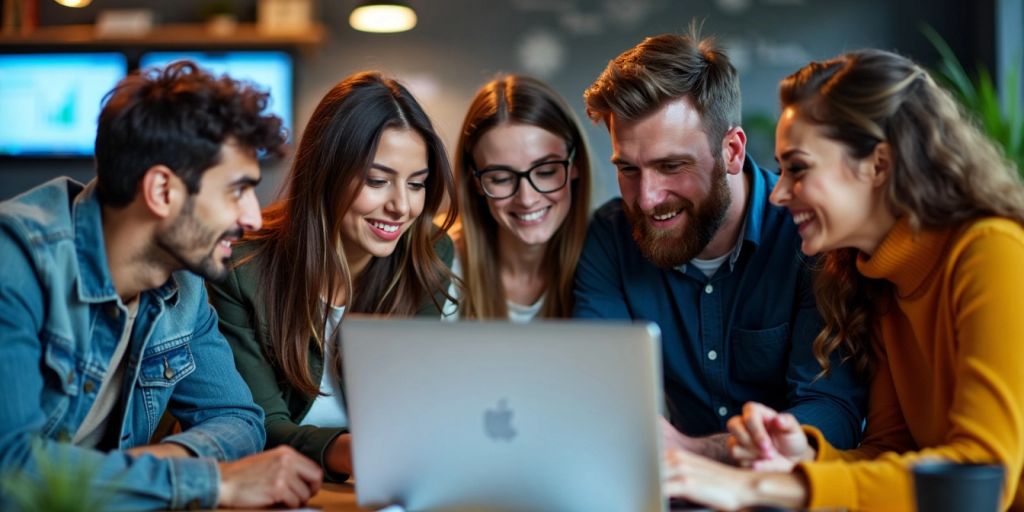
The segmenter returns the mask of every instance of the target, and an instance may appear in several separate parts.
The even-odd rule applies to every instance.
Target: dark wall
[[[324,45],[298,54],[295,107],[296,125],[299,132],[323,93],[337,81],[356,70],[379,69],[404,81],[418,96],[452,149],[467,103],[478,86],[499,72],[525,72],[545,78],[568,99],[587,128],[597,170],[595,205],[618,193],[613,170],[608,161],[611,149],[605,129],[586,121],[581,94],[612,58],[650,34],[682,31],[693,17],[704,21],[704,33],[717,35],[739,68],[743,85],[745,122],[750,138],[750,152],[765,165],[771,161],[777,82],[810,60],[828,58],[846,50],[872,46],[899,51],[928,64],[936,55],[919,30],[919,23],[928,22],[940,32],[966,63],[978,61],[994,66],[993,7],[995,0],[972,2],[952,0],[676,0],[415,0],[420,24],[412,32],[386,35],[358,33],[347,26],[347,17],[356,0],[318,0],[317,17],[329,31]],[[102,1],[84,9],[67,9],[47,0],[40,0],[40,21],[44,25],[93,22],[99,9],[144,6],[155,9],[162,22],[198,21],[204,2],[193,0],[166,2]],[[55,176],[69,174],[85,181],[93,174],[91,161],[0,161],[0,200]],[[273,197],[289,162],[268,165],[258,194],[265,203]],[[255,19],[256,1],[236,0],[242,20]],[[15,122],[1,112],[0,122]]]

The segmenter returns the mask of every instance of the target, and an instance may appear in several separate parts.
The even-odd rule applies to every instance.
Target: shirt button
[[[94,381],[88,380],[83,384],[83,389],[85,393],[92,393],[95,387]]]
[[[707,356],[709,360],[713,361],[717,359],[717,352],[714,350],[712,350],[708,352]]]
[[[115,319],[119,317],[120,312],[119,308],[115,305],[110,305],[108,308],[108,315],[113,318]]]
[[[713,292],[714,288],[711,284],[707,284],[704,289],[704,290],[706,294],[710,294]]]
[[[723,417],[725,417],[728,413],[728,411],[726,407],[723,406],[718,409],[718,414]]]

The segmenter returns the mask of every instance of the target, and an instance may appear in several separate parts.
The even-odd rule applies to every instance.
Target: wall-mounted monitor
[[[0,54],[0,156],[29,157],[89,157],[93,155],[97,121],[103,98],[127,73],[127,62],[123,53],[98,53]]]
[[[293,131],[292,121],[293,89],[293,59],[289,53],[281,51],[255,51],[230,50],[226,51],[160,51],[143,53],[139,61],[139,67],[162,66],[181,59],[190,59],[203,68],[217,75],[226,74],[234,79],[251,82],[270,94],[269,112],[281,117],[290,135]]]

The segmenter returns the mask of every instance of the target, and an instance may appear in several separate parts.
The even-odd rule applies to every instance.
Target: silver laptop
[[[341,337],[344,375],[353,446],[356,493],[359,505],[372,508],[397,503],[408,510],[481,511],[661,511],[666,507],[661,490],[660,437],[657,422],[661,401],[660,331],[655,324],[622,324],[583,322],[536,322],[528,324],[351,318],[344,321]]]

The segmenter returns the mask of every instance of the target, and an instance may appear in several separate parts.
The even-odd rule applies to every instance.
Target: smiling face
[[[162,249],[183,267],[205,278],[217,281],[224,278],[228,272],[228,261],[232,252],[230,243],[241,238],[244,232],[258,230],[261,226],[261,215],[254,188],[260,179],[259,165],[252,152],[242,149],[232,141],[222,145],[220,162],[203,173],[198,193],[187,197],[180,211],[165,230],[156,235],[156,245]]]
[[[406,232],[423,211],[426,194],[426,183],[429,174],[426,144],[422,137],[414,130],[389,128],[382,133],[377,149],[358,195],[341,220],[341,234],[346,258],[353,276],[358,275],[366,266],[372,257],[386,257],[393,253],[402,234]]]
[[[886,144],[879,144],[874,154],[859,160],[851,157],[844,145],[826,136],[822,126],[808,122],[802,118],[794,107],[787,107],[783,112],[777,125],[776,144],[776,158],[780,165],[781,176],[770,197],[772,203],[789,209],[803,240],[801,249],[807,256],[839,248],[853,247],[871,254],[884,237],[892,222],[884,205],[884,186],[886,173],[878,171],[884,168]],[[879,167],[879,158],[883,158],[883,167]]]
[[[532,179],[544,189],[544,183],[552,180],[563,172],[564,167],[556,162],[569,160],[569,149],[565,140],[551,132],[535,126],[515,123],[506,123],[493,127],[481,136],[473,150],[472,155],[475,168],[481,172],[498,169],[524,171],[533,168]],[[515,195],[502,199],[486,198],[490,212],[504,235],[510,236],[525,245],[542,245],[548,242],[566,219],[572,207],[571,180],[576,177],[576,170],[569,165],[569,178],[565,185],[556,191],[544,193],[538,192],[525,177],[519,183]],[[481,179],[488,180],[489,173]],[[478,191],[481,184],[477,181]]]
[[[672,268],[687,262],[701,253],[714,237],[725,220],[732,198],[726,178],[726,169],[717,149],[712,152],[699,115],[686,97],[666,102],[662,107],[637,120],[620,120],[611,115],[609,126],[614,154],[612,160],[618,171],[618,179],[626,214],[633,228],[633,237],[643,254],[654,264],[663,268]]]

